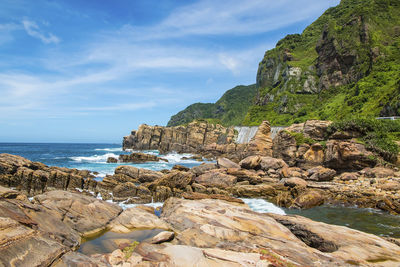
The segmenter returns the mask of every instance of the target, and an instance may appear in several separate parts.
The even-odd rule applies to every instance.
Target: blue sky
[[[277,41],[289,33],[298,33],[330,7],[338,4],[340,0],[226,0],[222,1],[208,0],[164,0],[0,0],[0,142],[121,142],[123,136],[143,123],[165,125],[172,115],[194,102],[214,102],[227,90],[239,84],[249,85],[255,82],[257,67],[266,50],[274,47]]]

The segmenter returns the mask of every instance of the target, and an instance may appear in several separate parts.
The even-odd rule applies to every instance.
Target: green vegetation
[[[299,146],[303,144],[306,144],[311,145],[318,142],[308,137],[305,137],[303,133],[299,133],[295,132],[285,131],[287,133],[293,137],[294,137],[296,141],[296,145]]]
[[[167,126],[173,126],[182,125],[198,119],[207,119],[208,122],[213,123],[219,123],[228,126],[241,124],[248,110],[249,106],[253,103],[257,89],[255,85],[250,85],[248,86],[237,86],[234,88],[227,91],[215,104],[209,103],[196,103],[189,106],[184,110],[171,117],[170,121],[168,122]]]
[[[356,132],[360,134],[360,141],[370,150],[375,152],[381,156],[387,161],[394,162],[397,158],[399,151],[400,153],[399,146],[394,142],[400,140],[400,121],[368,119],[362,118],[357,118],[335,122],[328,127],[328,136],[338,131],[345,131]]]
[[[400,115],[400,0],[342,0],[338,6],[329,9],[317,20],[304,30],[302,34],[290,34],[278,42],[275,48],[266,52],[264,59],[260,62],[257,83],[259,91],[259,97],[256,101],[257,105],[251,106],[244,120],[244,125],[258,125],[264,120],[269,120],[272,125],[288,125],[312,119],[339,120],[352,118],[355,114],[361,114],[366,117],[391,116]]]
[[[139,244],[139,242],[137,241],[132,242],[129,246],[128,246],[124,248],[122,249],[124,250],[122,250],[125,255],[126,260],[127,259],[131,257],[133,253],[133,252],[135,249]]]

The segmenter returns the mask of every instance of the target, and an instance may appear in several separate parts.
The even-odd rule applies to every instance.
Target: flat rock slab
[[[108,229],[113,232],[122,233],[126,233],[130,232],[135,229],[163,229],[167,230],[171,229],[171,226],[163,220],[159,218],[154,214],[152,214],[145,210],[139,207],[134,207],[125,210],[116,218],[108,225]]]
[[[118,216],[122,212],[122,208],[115,204],[110,203],[91,197],[66,191],[60,191],[51,191],[41,195],[36,196],[34,199],[34,203],[40,204],[49,209],[54,210],[62,214],[64,222],[70,226],[79,233],[84,236],[91,235],[99,231],[103,230],[110,221]]]

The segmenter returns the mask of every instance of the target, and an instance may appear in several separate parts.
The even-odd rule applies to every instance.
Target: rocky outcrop
[[[137,131],[132,131],[131,135],[124,137],[123,146],[124,149],[152,150],[158,150],[162,153],[173,151],[182,153],[185,152],[198,152],[204,146],[215,143],[216,144],[228,144],[233,143],[234,137],[234,132],[233,128],[226,128],[220,125],[216,125],[200,122],[193,122],[185,126],[168,127],[156,126],[150,126],[142,124]]]
[[[154,162],[163,161],[168,162],[168,160],[158,157],[155,155],[148,154],[144,153],[136,152],[128,155],[124,154],[118,156],[120,157],[117,159],[110,157],[107,159],[107,163],[115,163],[119,162],[126,163],[135,163]]]
[[[40,194],[48,190],[57,189],[67,190],[70,189],[84,189],[94,191],[97,185],[93,175],[89,171],[56,167],[50,167],[38,162],[34,162],[19,156],[7,154],[0,154],[0,185],[10,187],[16,188],[25,192],[29,195],[33,195]]]

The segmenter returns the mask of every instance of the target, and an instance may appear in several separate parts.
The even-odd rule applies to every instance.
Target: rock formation
[[[156,126],[150,126],[142,124],[137,131],[132,131],[131,135],[124,137],[123,144],[123,149],[154,150],[158,150],[162,153],[173,151],[181,153],[188,152],[194,153],[200,150],[204,146],[215,143],[216,144],[228,144],[233,143],[234,137],[234,132],[233,128],[226,128],[220,125],[209,124],[202,122],[193,122],[185,126],[168,127]]]

